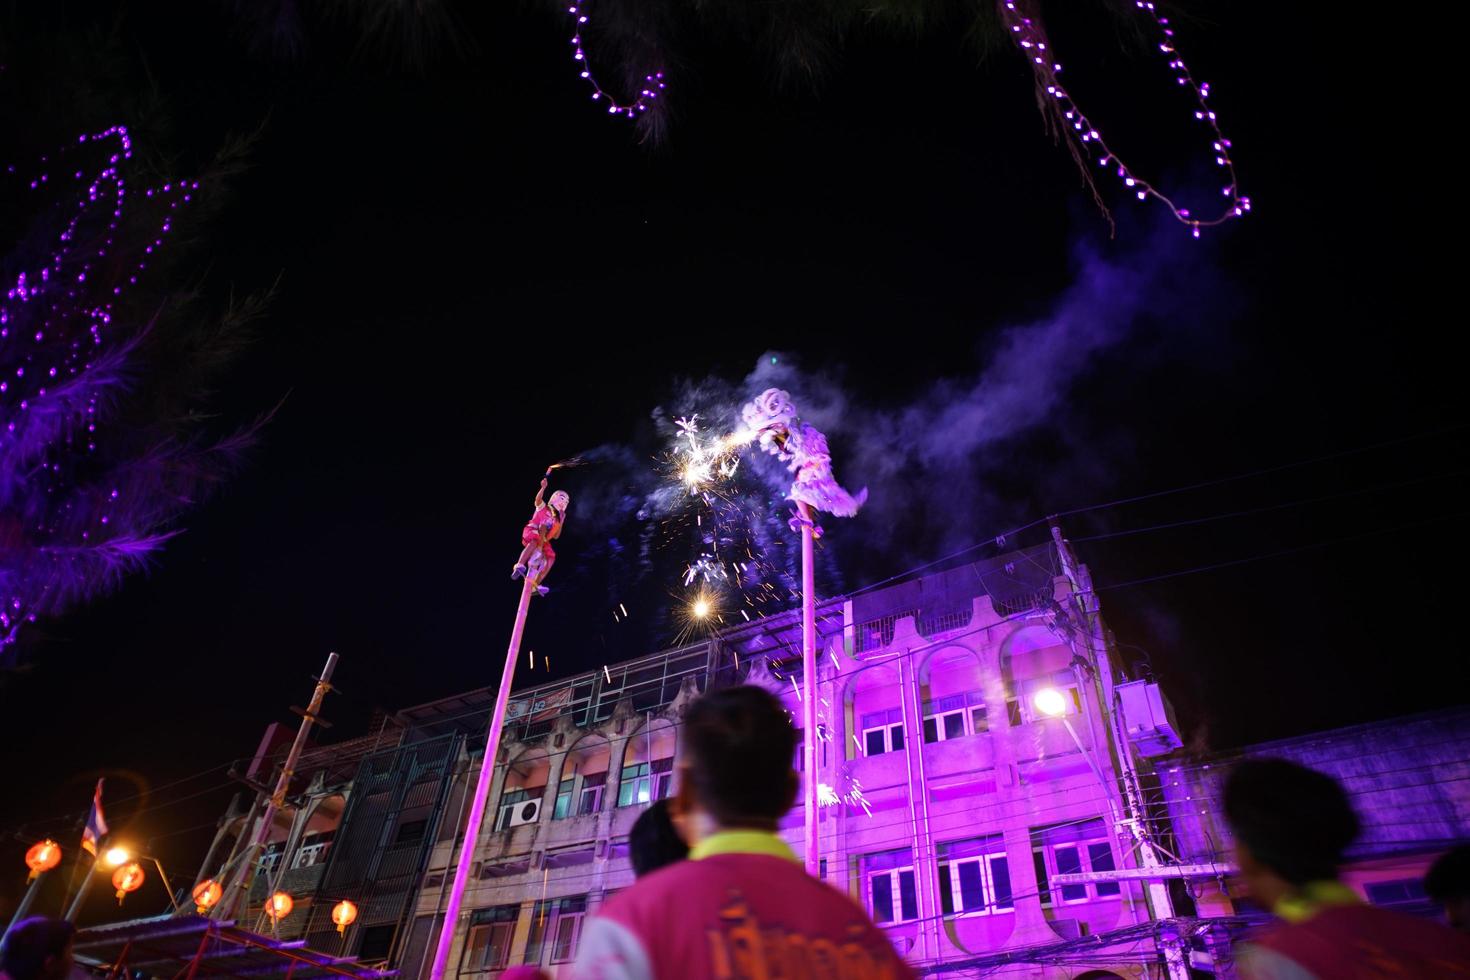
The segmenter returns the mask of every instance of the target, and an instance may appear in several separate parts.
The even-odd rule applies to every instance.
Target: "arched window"
[[[494,830],[500,831],[523,824],[536,822],[540,819],[539,802],[545,789],[549,771],[549,759],[544,751],[536,750],[524,754],[509,766]]]
[[[593,733],[582,738],[566,755],[552,819],[591,814],[600,811],[610,760],[610,746],[606,738]]]
[[[672,789],[673,765],[676,747],[676,730],[671,722],[660,719],[646,725],[630,737],[620,775],[617,806],[641,805],[669,796]]]

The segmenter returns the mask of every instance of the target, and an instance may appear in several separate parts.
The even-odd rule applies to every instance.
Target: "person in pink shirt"
[[[914,974],[859,905],[831,886],[808,876],[787,845],[776,836],[777,822],[795,802],[799,781],[791,766],[798,737],[780,701],[763,689],[743,685],[710,692],[689,706],[684,725],[685,761],[681,764],[674,810],[679,828],[691,846],[689,858],[650,873],[608,902],[586,926],[571,976],[577,980],[737,980],[797,976],[820,980],[912,980]]]
[[[1282,759],[1253,759],[1238,764],[1224,786],[1224,812],[1235,838],[1238,865],[1251,898],[1275,913],[1278,921],[1237,951],[1236,967],[1243,980],[1367,980],[1379,978],[1470,978],[1470,937],[1431,921],[1364,904],[1337,876],[1342,856],[1359,834],[1360,824],[1342,788],[1331,777]]]

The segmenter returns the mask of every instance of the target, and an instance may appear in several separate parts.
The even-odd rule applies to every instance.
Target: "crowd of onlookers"
[[[776,831],[778,821],[795,802],[799,782],[791,764],[798,737],[780,701],[759,687],[741,686],[711,692],[692,704],[686,717],[686,753],[674,798],[649,806],[632,828],[629,849],[638,881],[606,903],[586,926],[570,975],[578,980],[685,980],[789,977],[882,980],[915,977],[884,934],[850,898],[808,875]],[[1240,874],[1252,899],[1273,913],[1274,921],[1235,950],[1234,968],[1246,980],[1334,980],[1338,978],[1470,978],[1470,846],[1457,847],[1436,861],[1425,880],[1426,892],[1444,909],[1445,924],[1367,905],[1338,878],[1343,856],[1359,832],[1358,820],[1342,787],[1323,774],[1280,759],[1241,762],[1231,773],[1224,788],[1225,815],[1234,835]],[[36,916],[14,925],[0,945],[0,980],[65,980],[72,971],[73,926],[64,920]],[[504,980],[534,980],[545,973],[529,965],[504,972]]]

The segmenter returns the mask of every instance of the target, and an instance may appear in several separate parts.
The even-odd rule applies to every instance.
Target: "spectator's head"
[[[1470,932],[1470,845],[1462,845],[1447,852],[1435,861],[1426,876],[1424,884],[1426,893],[1444,909],[1450,925],[1458,930]]]
[[[1359,823],[1342,788],[1329,776],[1282,759],[1255,759],[1238,764],[1227,779],[1224,788],[1224,811],[1236,841],[1237,860],[1253,898],[1269,908],[1309,882],[1336,879],[1342,856],[1359,832]]]
[[[0,969],[12,980],[65,980],[73,967],[72,946],[75,928],[69,921],[43,916],[24,919],[8,931],[0,943]]]
[[[636,876],[641,877],[660,868],[687,858],[689,848],[678,832],[673,822],[669,800],[663,799],[655,802],[639,816],[631,829],[629,839],[630,856]]]
[[[714,690],[695,701],[686,712],[684,729],[686,753],[681,773],[678,797],[678,810],[689,818],[688,829],[696,841],[710,830],[722,828],[750,828],[774,830],[780,817],[792,807],[797,793],[797,777],[792,767],[797,735],[781,702],[766,690],[748,685]]]

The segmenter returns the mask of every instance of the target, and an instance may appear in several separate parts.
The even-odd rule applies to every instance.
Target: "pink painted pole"
[[[817,703],[818,693],[816,661],[814,561],[814,522],[810,508],[806,503],[798,502],[802,537],[802,645],[804,689],[803,706],[805,786],[804,790],[805,868],[811,876],[818,877],[820,872],[820,852],[818,844],[818,808]]]
[[[446,971],[464,893],[473,863],[480,830],[488,802],[505,715],[533,587],[533,574],[527,574],[524,581],[496,702],[491,717],[485,751],[476,786],[475,794],[460,846],[460,853],[449,895],[430,973],[430,980],[442,980]]]

